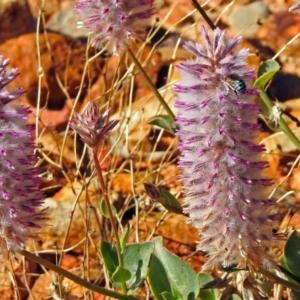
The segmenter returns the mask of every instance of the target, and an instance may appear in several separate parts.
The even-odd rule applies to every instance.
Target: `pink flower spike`
[[[208,259],[203,269],[215,269],[220,266],[225,267],[249,268],[257,271],[261,267],[274,267],[274,260],[266,251],[270,249],[274,240],[282,237],[273,233],[273,224],[268,221],[272,207],[267,197],[267,189],[272,183],[270,179],[265,179],[262,171],[269,164],[261,160],[261,154],[265,147],[254,144],[260,126],[256,123],[260,107],[254,102],[258,91],[252,87],[254,72],[247,70],[245,60],[248,54],[248,49],[234,50],[241,41],[241,37],[229,38],[217,27],[211,37],[203,26],[202,30],[204,46],[187,41],[183,46],[196,57],[184,62],[179,66],[182,76],[181,82],[174,87],[178,98],[175,102],[178,112],[176,122],[179,128],[177,132],[180,141],[179,148],[182,152],[177,166],[182,170],[181,178],[185,199],[185,211],[189,216],[191,222],[199,231],[200,239],[198,249],[208,254]]]
[[[0,232],[1,254],[7,255],[24,249],[26,241],[30,238],[36,239],[42,224],[46,218],[45,209],[43,209],[44,197],[43,193],[39,189],[40,181],[37,170],[34,166],[37,161],[37,157],[34,153],[34,142],[33,127],[27,124],[29,109],[16,104],[10,103],[25,93],[21,88],[14,91],[5,90],[6,85],[18,76],[18,69],[11,69],[8,73],[6,70],[9,61],[0,56],[0,143],[1,147],[0,154],[0,168],[1,172],[0,179]]]
[[[125,48],[129,39],[136,41],[144,39],[146,34],[145,29],[150,17],[154,14],[153,4],[154,0],[122,0],[118,1],[112,0],[78,0],[74,6],[75,11],[82,17],[83,25],[87,28],[91,30],[92,38],[92,46],[98,48],[107,46],[107,50],[117,54]]]

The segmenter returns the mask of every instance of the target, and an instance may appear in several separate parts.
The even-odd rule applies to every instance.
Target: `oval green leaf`
[[[141,243],[127,244],[124,248],[123,255],[124,267],[131,272],[131,276],[126,281],[127,288],[130,292],[133,291],[141,285],[146,277],[150,261],[151,256],[154,250],[154,242],[145,242]]]
[[[209,274],[202,272],[197,274],[198,278],[200,287],[200,294],[199,293],[200,299],[214,300],[218,299],[218,290],[216,289],[207,289],[205,290],[201,288],[203,286],[208,285],[213,282],[214,282],[214,278]]]
[[[120,283],[124,283],[131,278],[131,273],[128,269],[118,266],[115,272],[113,273],[112,278],[113,282]]]
[[[199,272],[197,276],[198,276],[198,281],[199,279],[200,286],[202,286],[214,280],[214,279],[210,274],[203,272]]]
[[[157,256],[153,255],[151,259],[150,265],[147,277],[150,288],[156,300],[165,300],[162,296],[163,291],[164,292],[168,292],[172,294],[171,284],[170,284],[167,273],[162,263],[158,258]]]
[[[284,268],[280,268],[285,274],[287,278],[288,281],[292,283],[300,283],[300,238],[296,230],[290,236],[287,241],[284,250],[284,254],[281,258],[281,262],[282,266],[286,268],[287,270],[288,271],[284,272]],[[293,290],[292,291],[294,296],[296,300],[300,300],[300,292]]]
[[[288,269],[295,275],[299,278],[300,278],[300,238],[298,235],[297,231],[294,231],[290,236],[287,241],[284,250],[284,260]]]
[[[122,251],[123,251],[128,241],[129,236],[130,232],[130,227],[131,226],[127,225],[123,234],[123,236],[121,241],[121,245]]]
[[[104,217],[109,218],[109,215],[106,203],[103,198],[100,203],[100,210],[102,214]],[[113,204],[111,203],[110,202],[110,207],[113,215],[114,217],[117,213],[117,212]]]
[[[183,214],[181,205],[180,204],[174,196],[168,191],[164,189],[160,188],[159,187],[160,197],[155,201],[163,205],[168,211],[173,212],[177,214]]]
[[[116,270],[118,266],[118,258],[116,248],[111,244],[107,242],[102,240],[100,243],[100,251],[103,259],[104,265],[106,268],[110,277]]]
[[[155,248],[152,260],[151,261],[148,276],[150,287],[156,299],[164,300],[161,295],[162,292],[168,292],[175,296],[175,291],[172,291],[172,286],[176,287],[176,292],[178,291],[183,299],[192,300],[196,299],[199,293],[199,285],[197,276],[194,270],[190,266],[175,255],[170,252],[163,247],[162,240],[161,236],[154,239],[155,244]],[[158,275],[162,281],[158,281]]]
[[[148,121],[148,124],[154,125],[158,127],[166,130],[172,133],[173,134],[175,134],[176,128],[176,126],[172,118],[168,115],[159,115],[152,118]]]
[[[255,80],[254,85],[254,86],[263,90],[266,85],[273,77],[280,68],[279,64],[276,61],[272,60],[267,60],[261,65],[258,71],[258,78]]]
[[[163,292],[161,295],[164,300],[177,300],[177,298],[173,296],[170,292]]]
[[[215,296],[215,293],[209,290],[201,290],[199,296],[201,300],[216,300],[219,298]]]

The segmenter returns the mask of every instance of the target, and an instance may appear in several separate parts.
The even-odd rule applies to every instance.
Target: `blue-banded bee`
[[[225,81],[232,90],[238,95],[237,93],[245,94],[247,88],[245,82],[240,78],[237,75],[233,74],[225,78]]]

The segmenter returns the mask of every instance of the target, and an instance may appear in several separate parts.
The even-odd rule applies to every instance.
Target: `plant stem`
[[[176,120],[175,119],[175,115],[174,114],[167,103],[165,101],[154,85],[142,66],[135,56],[134,54],[129,47],[127,49],[131,59],[132,59],[135,65],[140,72],[142,76],[143,76],[149,87],[152,91],[169,116],[172,118],[172,121]]]
[[[17,252],[22,255],[28,259],[44,266],[49,269],[53,270],[53,271],[58,273],[78,284],[88,289],[98,293],[101,294],[117,299],[126,300],[139,300],[135,297],[130,295],[124,295],[104,288],[93,284],[80,277],[79,277],[60,267],[55,265],[39,256],[33,254],[25,250],[20,250],[22,251]]]
[[[206,13],[205,11],[197,1],[198,0],[191,0],[194,6],[202,16],[207,23],[209,25],[212,30],[216,29],[216,28],[215,24],[214,24]]]
[[[100,164],[98,158],[97,152],[93,150],[93,159],[94,163],[97,173],[100,185],[100,186],[104,199],[107,209],[109,216],[109,217],[114,234],[116,242],[116,246],[118,258],[119,265],[120,267],[124,267],[123,260],[121,244],[114,216],[111,207],[108,193],[107,186],[104,180]],[[122,282],[122,288],[125,294],[127,292],[127,288],[125,282]]]
[[[293,290],[294,291],[300,292],[300,285],[296,283],[293,283],[282,278],[268,271],[263,269],[259,269],[259,272],[264,275],[274,280],[278,283],[284,286]]]
[[[283,132],[284,132],[293,143],[300,152],[300,142],[293,132],[288,126],[282,116],[280,116],[278,123]],[[272,111],[272,107],[273,107],[272,103],[265,91],[259,89],[260,96],[263,102],[263,103],[268,110],[268,111]]]

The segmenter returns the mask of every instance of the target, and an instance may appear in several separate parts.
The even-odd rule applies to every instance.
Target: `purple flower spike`
[[[147,25],[149,19],[154,13],[154,9],[152,8],[154,0],[78,0],[74,6],[75,11],[81,16],[85,27],[91,30],[92,36],[92,46],[98,48],[106,45],[109,52],[118,53],[125,48],[129,39],[134,40],[140,40],[144,38],[145,34],[145,25]]]
[[[44,198],[42,193],[39,189],[40,181],[37,170],[34,166],[37,160],[35,153],[34,155],[33,127],[27,124],[28,115],[30,110],[19,105],[10,103],[25,93],[21,88],[13,91],[9,91],[5,88],[8,83],[15,79],[18,75],[18,69],[12,69],[8,72],[6,69],[9,60],[0,56],[0,167],[1,171],[0,180],[0,236],[1,250],[2,254],[14,253],[24,248],[26,241],[30,238],[35,238],[43,222],[46,218],[45,211],[42,207]]]
[[[177,124],[179,128],[177,134],[180,140],[179,147],[182,153],[178,165],[182,170],[181,178],[185,195],[185,213],[189,214],[191,223],[198,229],[201,239],[198,245],[198,249],[208,253],[208,259],[203,269],[213,269],[219,266],[226,267],[251,268],[255,270],[261,267],[270,267],[273,263],[273,258],[264,252],[269,248],[276,237],[272,231],[272,223],[268,222],[271,208],[270,201],[266,199],[266,187],[272,185],[272,181],[263,177],[262,170],[269,165],[261,160],[261,153],[265,148],[255,144],[254,139],[259,129],[257,122],[259,107],[254,101],[257,94],[251,86],[254,78],[254,72],[247,70],[245,60],[249,51],[245,49],[234,51],[235,47],[240,43],[241,38],[227,38],[224,31],[217,28],[211,38],[203,26],[202,31],[205,45],[196,44],[189,42],[185,43],[185,48],[195,55],[196,59],[183,62],[179,67],[182,74],[182,81],[175,87],[178,97],[174,104],[178,109]]]
[[[94,151],[97,151],[98,146],[119,122],[120,120],[118,119],[107,122],[106,120],[108,115],[108,110],[101,114],[98,108],[95,103],[89,102],[87,107],[85,111],[81,114],[76,114],[77,126],[74,122],[70,122],[70,127],[80,135],[82,140]]]
[[[295,0],[295,3],[297,3],[289,8],[289,12],[298,13],[300,13],[300,2],[299,0]]]

